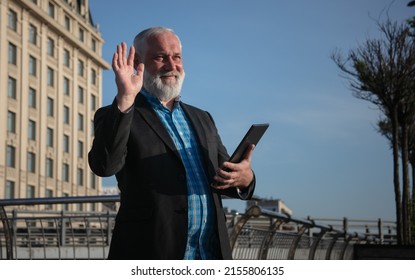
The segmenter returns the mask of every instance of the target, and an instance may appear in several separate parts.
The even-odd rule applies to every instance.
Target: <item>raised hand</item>
[[[125,42],[122,42],[121,45],[117,45],[117,49],[113,56],[112,65],[113,70],[115,74],[115,78],[118,91],[117,96],[118,108],[123,112],[130,108],[134,104],[135,96],[139,93],[141,89],[143,84],[144,64],[140,62],[135,68],[134,66],[135,50],[134,46],[131,46],[128,53],[128,58],[127,55],[127,46]]]

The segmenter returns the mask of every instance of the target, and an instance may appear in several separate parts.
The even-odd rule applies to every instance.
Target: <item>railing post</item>
[[[343,230],[345,233],[348,232],[348,219],[349,218],[345,217],[343,219]]]
[[[107,232],[106,245],[110,246],[111,232],[112,229],[110,217],[110,212],[111,211],[107,210]]]
[[[4,229],[4,233],[6,246],[6,253],[7,259],[13,259],[13,237],[8,218],[3,205],[0,205],[0,218],[3,224]]]
[[[292,244],[291,244],[287,259],[290,260],[294,260],[295,254],[296,251],[299,243],[304,233],[308,227],[305,225],[304,225],[298,230],[297,235],[296,239],[295,237],[294,239]]]
[[[341,251],[340,250],[339,258],[340,260],[344,260],[344,258],[347,248],[349,245],[349,244],[353,237],[350,235],[348,235],[347,238],[345,236],[344,241],[344,245]]]
[[[230,234],[230,241],[231,249],[233,252],[236,241],[246,222],[252,217],[258,217],[260,216],[262,212],[260,207],[256,206],[252,206],[252,207],[248,209],[244,215],[238,221],[233,228],[231,233]]]
[[[336,241],[337,243],[338,238],[338,234],[337,234],[333,236],[331,241],[327,249],[325,258],[326,260],[330,260],[333,248],[334,248]]]
[[[329,229],[324,229],[322,228],[319,233],[315,238],[314,242],[312,244],[309,253],[309,260],[314,260],[315,258],[315,253],[317,249],[318,245],[328,230]],[[312,237],[310,233],[310,238]]]
[[[378,232],[379,236],[380,244],[383,244],[384,242],[383,224],[382,220],[380,219],[378,219]]]
[[[277,230],[281,225],[283,222],[282,220],[278,220],[278,219],[272,224],[271,224],[266,235],[265,236],[260,247],[258,255],[258,259],[263,260],[267,259],[268,252],[273,238]]]
[[[64,215],[64,210],[61,210],[61,215],[60,220],[61,224],[60,233],[61,238],[60,239],[60,244],[61,246],[65,246],[66,244],[66,219],[64,218],[65,214]]]

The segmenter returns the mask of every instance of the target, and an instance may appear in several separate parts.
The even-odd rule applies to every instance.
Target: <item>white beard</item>
[[[181,74],[176,70],[168,72],[160,72],[153,76],[146,71],[144,71],[143,82],[144,88],[153,96],[157,98],[161,101],[169,101],[179,96],[180,94],[185,75],[185,73]],[[176,77],[176,81],[169,81],[168,83],[164,84],[161,78],[162,76],[173,75]]]

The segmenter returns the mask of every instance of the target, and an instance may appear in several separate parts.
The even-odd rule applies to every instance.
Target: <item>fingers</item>
[[[118,71],[119,67],[118,66],[117,60],[118,62],[118,54],[119,53],[115,52],[112,59],[112,67],[114,71]]]
[[[132,66],[134,65],[135,47],[131,46],[127,57],[127,46],[125,42],[123,42],[119,45],[117,45],[116,51],[113,56],[112,62],[112,66],[114,70],[118,70],[123,67],[128,66]]]
[[[253,145],[252,143],[247,149],[245,152],[244,159],[248,160],[250,162],[252,157],[253,151],[255,147],[254,143]]]
[[[135,50],[134,46],[131,46],[129,52],[127,62],[128,65],[134,65]]]
[[[253,152],[255,145],[250,145],[245,152],[243,160],[239,163],[224,162],[222,168],[218,170],[214,179],[218,184],[214,188],[221,189],[225,189],[231,187],[247,187],[251,182],[253,177],[253,173],[251,167],[251,160]]]
[[[217,173],[214,179],[218,184],[215,185],[215,188],[220,189],[225,189],[231,187],[235,187],[238,185],[240,174],[238,171],[228,169],[226,170],[221,169],[217,170]]]

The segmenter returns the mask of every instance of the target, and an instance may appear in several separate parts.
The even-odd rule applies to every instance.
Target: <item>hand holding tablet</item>
[[[257,144],[269,126],[269,124],[253,124],[243,138],[228,161],[229,162],[235,164],[241,163],[244,158],[248,148],[252,145],[257,145]],[[212,187],[217,188],[225,188],[235,186],[244,186],[247,181],[246,175],[248,171],[240,172],[246,169],[246,167],[240,168],[240,167],[234,170],[222,167],[218,172],[215,179],[220,181],[212,183]],[[248,172],[251,173],[252,171]],[[241,183],[241,185],[238,184]]]

